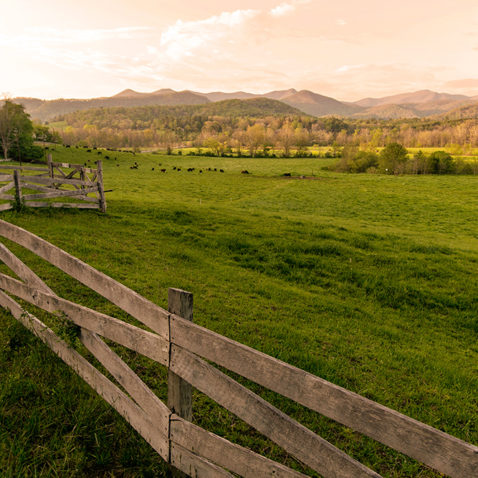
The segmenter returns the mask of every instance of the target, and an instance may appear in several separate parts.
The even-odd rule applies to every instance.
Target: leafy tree
[[[42,150],[33,145],[33,126],[29,116],[24,110],[24,105],[16,104],[10,100],[6,100],[0,110],[0,141],[4,158],[7,159],[9,155],[18,160],[28,160],[35,159],[42,156]]]
[[[448,153],[444,151],[435,151],[429,156],[428,161],[431,173],[440,174],[446,174],[452,172],[453,166],[453,160],[452,156]]]
[[[403,172],[405,165],[407,161],[407,157],[408,151],[401,144],[393,142],[389,144],[380,152],[379,159],[379,166],[382,171],[389,174],[393,174]]]

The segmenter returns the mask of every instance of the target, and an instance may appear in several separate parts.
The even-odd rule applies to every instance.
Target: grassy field
[[[193,291],[196,322],[470,442],[478,445],[478,224],[478,178],[470,176],[395,176],[339,174],[320,170],[330,159],[232,159],[108,153],[112,158],[103,162],[109,210],[106,215],[91,211],[59,210],[33,210],[2,213],[2,218],[31,230],[164,307],[169,286]],[[109,476],[168,476],[169,471],[146,443],[126,423],[42,344],[6,313],[0,313],[0,475],[6,477]],[[437,473],[379,444],[255,385],[251,388],[349,454],[386,477],[439,477]],[[299,463],[199,393],[194,396],[195,423],[309,474]],[[59,295],[120,317],[126,317],[106,301],[24,250],[11,246]],[[162,399],[166,397],[165,372],[158,366],[118,349]],[[53,160],[81,163],[98,159],[97,154],[57,147]],[[284,173],[309,179],[283,178]],[[140,169],[129,168],[137,160]]]

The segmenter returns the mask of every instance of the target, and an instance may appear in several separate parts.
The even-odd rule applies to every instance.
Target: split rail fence
[[[91,209],[97,209],[106,213],[106,203],[103,179],[102,161],[97,161],[97,168],[90,168],[77,164],[53,162],[49,154],[47,167],[43,167],[27,165],[0,165],[0,200],[10,201],[0,205],[0,211],[12,209],[19,204],[31,207],[53,207]],[[51,202],[51,198],[75,199],[80,202]],[[14,189],[14,195],[8,192]],[[9,170],[14,172],[7,174]]]
[[[4,245],[0,242],[0,258],[22,281],[2,273],[0,277],[0,304],[44,342],[137,430],[162,458],[179,470],[193,477],[230,477],[236,475],[247,477],[299,477],[304,475],[192,424],[191,387],[195,387],[274,442],[295,458],[324,477],[358,478],[380,476],[290,417],[215,367],[212,362],[401,452],[451,477],[470,478],[478,476],[478,447],[461,440],[295,367],[192,323],[192,294],[175,289],[169,289],[169,311],[161,308],[125,286],[30,232],[4,221],[0,221],[0,236],[24,247],[98,293],[151,329],[146,330],[59,297],[29,268]],[[168,404],[163,403],[104,341],[102,337],[133,350],[168,368]],[[116,380],[116,384],[101,373],[73,348],[57,336],[54,332],[17,302],[13,296],[53,314],[61,314],[79,327],[81,341]]]

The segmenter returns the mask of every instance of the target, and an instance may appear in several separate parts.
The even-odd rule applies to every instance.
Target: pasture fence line
[[[131,424],[161,457],[181,472],[193,477],[230,477],[235,476],[297,478],[305,475],[216,435],[192,423],[192,387],[205,394],[284,449],[288,453],[306,466],[325,477],[355,478],[380,476],[287,415],[217,368],[221,366],[256,383],[376,440],[454,478],[468,478],[478,475],[478,447],[468,443],[325,380],[193,323],[193,294],[177,289],[168,289],[168,311],[155,304],[108,276],[37,236],[17,226],[0,220],[0,236],[27,249],[101,295],[146,326],[147,330],[57,296],[48,285],[4,245],[0,242],[0,259],[21,281],[0,272],[0,304],[47,345]],[[168,404],[163,403],[130,367],[101,338],[108,339],[147,357],[168,369]],[[115,379],[116,383],[106,377],[80,354],[16,301],[14,296],[51,314],[66,318],[78,327],[80,341]]]
[[[43,207],[91,209],[96,209],[106,213],[106,201],[103,180],[102,162],[98,160],[96,168],[89,168],[79,164],[53,162],[51,154],[48,154],[47,167],[42,167],[26,165],[0,165],[0,200],[9,201],[0,205],[0,211],[8,210],[23,205],[29,207]],[[75,199],[80,202],[51,202],[50,200],[57,198]],[[13,189],[15,194],[7,193]]]

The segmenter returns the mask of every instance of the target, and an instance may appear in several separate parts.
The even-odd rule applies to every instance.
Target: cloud
[[[352,70],[355,70],[363,68],[366,65],[362,64],[357,64],[359,65],[344,65],[336,69],[336,73],[346,73]]]
[[[172,59],[180,59],[186,56],[192,56],[193,52],[209,43],[214,43],[231,34],[231,30],[241,27],[246,21],[255,17],[260,14],[259,10],[238,10],[231,12],[223,12],[219,15],[213,16],[203,20],[184,22],[180,19],[173,25],[169,27],[162,33],[160,41],[160,46],[164,53]]]
[[[344,19],[340,18],[338,20],[337,18],[336,24],[339,26],[343,26],[347,25],[347,23]]]
[[[288,3],[283,3],[273,8],[269,11],[270,15],[277,17],[285,16],[286,15],[294,11],[296,7],[295,6]]]

